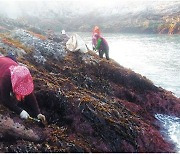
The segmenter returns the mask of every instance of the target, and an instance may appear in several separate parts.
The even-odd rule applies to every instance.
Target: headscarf
[[[99,36],[100,34],[100,30],[98,26],[95,26],[93,30],[93,36],[96,32]]]
[[[96,47],[98,38],[100,37],[99,34],[95,33],[94,34],[92,38],[92,43],[94,46],[95,47]]]
[[[11,80],[13,92],[15,93],[17,100],[21,100],[26,96],[33,92],[34,88],[33,80],[31,75],[28,69],[24,66],[10,66]]]

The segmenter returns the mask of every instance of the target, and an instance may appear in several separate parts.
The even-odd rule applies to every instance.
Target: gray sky
[[[8,16],[12,18],[16,18],[20,16],[25,13],[27,14],[36,16],[36,15],[45,13],[48,10],[52,10],[58,13],[62,13],[63,10],[72,11],[74,14],[97,10],[98,9],[102,9],[102,11],[106,12],[106,11],[115,9],[124,12],[122,11],[133,10],[139,10],[147,8],[145,7],[150,7],[152,4],[153,8],[158,2],[158,4],[162,3],[162,5],[169,5],[169,2],[179,2],[176,0],[0,0],[0,13],[4,13],[8,15]]]

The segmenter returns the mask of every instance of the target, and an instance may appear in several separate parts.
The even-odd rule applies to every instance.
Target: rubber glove
[[[28,119],[30,116],[24,109],[20,114],[20,118],[24,119]]]
[[[37,118],[43,122],[43,123],[46,122],[46,119],[44,115],[42,114],[38,114]]]

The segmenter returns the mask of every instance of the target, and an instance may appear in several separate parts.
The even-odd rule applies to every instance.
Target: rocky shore
[[[35,88],[35,94],[39,103],[42,113],[47,117],[48,125],[44,127],[33,121],[23,121],[14,113],[1,105],[0,110],[0,152],[175,152],[175,147],[171,141],[160,133],[160,125],[154,115],[158,113],[173,115],[180,117],[180,99],[175,97],[172,93],[154,85],[152,82],[145,77],[121,66],[113,60],[100,59],[94,52],[90,51],[88,53],[74,52],[67,51],[63,45],[48,39],[41,33],[36,33],[26,28],[8,29],[8,30],[0,34],[0,53],[4,55],[10,51],[15,53],[18,57],[18,61],[27,65],[31,72],[34,80]]]

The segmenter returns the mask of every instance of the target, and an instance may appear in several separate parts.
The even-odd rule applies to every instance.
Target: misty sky
[[[102,12],[106,12],[111,11],[112,14],[114,10],[114,13],[122,11],[122,13],[125,12],[133,10],[142,10],[152,6],[154,4],[153,8],[155,5],[156,7],[156,3],[162,3],[162,5],[169,5],[169,2],[175,2],[175,0],[171,1],[167,0],[0,0],[0,13],[3,14],[7,15],[12,18],[16,18],[23,15],[27,14],[33,16],[46,14],[48,10],[52,10],[56,12],[57,13],[62,14],[66,11],[72,12],[72,15],[75,14],[85,13],[89,11],[95,11],[100,8]]]

